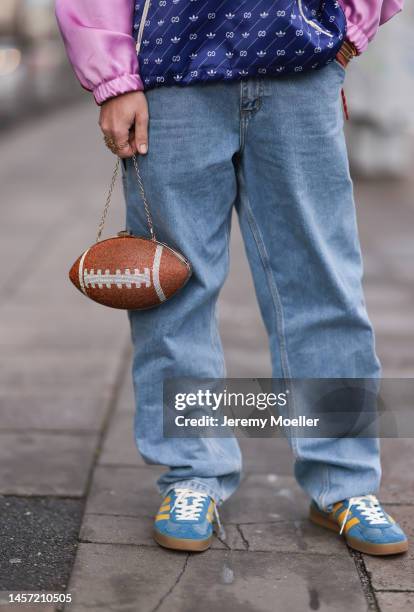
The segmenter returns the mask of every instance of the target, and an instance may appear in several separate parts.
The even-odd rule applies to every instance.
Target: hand
[[[107,145],[112,151],[115,154],[122,158],[127,158],[132,157],[135,153],[146,154],[148,150],[148,104],[144,93],[140,91],[127,93],[110,99],[103,103],[100,113],[99,124],[106,139]]]

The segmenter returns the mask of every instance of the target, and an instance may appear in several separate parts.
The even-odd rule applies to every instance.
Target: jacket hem
[[[274,67],[265,71],[257,69],[247,71],[243,75],[236,69],[233,70],[233,74],[229,76],[225,68],[219,70],[215,70],[213,76],[210,72],[208,68],[201,70],[199,69],[196,77],[192,77],[190,68],[182,72],[179,79],[174,73],[166,73],[160,79],[153,75],[142,75],[144,83],[145,91],[163,86],[172,86],[185,87],[199,84],[228,83],[234,83],[253,78],[282,78],[294,74],[298,75],[307,73],[322,69],[334,60],[342,42],[339,39],[338,43],[332,50],[327,58],[314,64],[309,63],[309,65],[295,70],[295,65],[287,66]]]

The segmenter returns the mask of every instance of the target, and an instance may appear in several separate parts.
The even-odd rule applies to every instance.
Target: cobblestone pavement
[[[93,239],[113,161],[102,147],[93,106],[79,105],[9,133],[0,143],[2,196],[0,253],[2,262],[0,320],[0,503],[3,531],[0,558],[1,611],[20,607],[5,604],[7,590],[69,590],[76,600],[67,610],[131,612],[212,610],[298,612],[303,610],[408,612],[414,608],[414,551],[403,557],[384,560],[350,553],[340,540],[306,522],[307,501],[293,479],[291,458],[284,440],[242,440],[246,474],[242,487],[221,512],[227,538],[215,540],[211,550],[201,555],[188,555],[160,550],[150,538],[151,521],[159,501],[153,482],[160,468],[145,466],[135,451],[132,435],[133,404],[129,371],[129,336],[125,314],[97,307],[73,290],[66,279],[68,266]],[[359,218],[365,256],[367,304],[378,333],[378,350],[387,376],[411,377],[414,370],[413,261],[414,257],[412,184],[358,184]],[[270,376],[266,339],[255,302],[238,230],[235,224],[231,275],[221,298],[221,322],[230,376]],[[414,538],[410,513],[414,508],[414,439],[388,440],[383,442],[384,474],[383,498],[390,510]],[[123,215],[120,197],[111,214],[110,227],[120,229]]]

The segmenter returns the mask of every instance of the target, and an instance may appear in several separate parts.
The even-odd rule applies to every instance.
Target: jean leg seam
[[[270,265],[270,260],[261,234],[253,213],[245,186],[245,182],[243,174],[241,173],[241,179],[243,190],[240,196],[246,207],[248,223],[254,239],[265,274],[270,292],[274,309],[276,320],[276,331],[279,343],[281,367],[283,376],[287,380],[291,378],[284,327],[284,318],[280,295],[276,282],[271,272]],[[297,438],[292,438],[290,443],[294,456],[299,459],[299,452]],[[294,407],[294,400],[292,395],[290,405]]]
[[[244,189],[244,196],[247,213],[248,222],[258,250],[269,288],[276,317],[276,328],[280,349],[282,373],[285,378],[290,378],[290,370],[288,360],[285,335],[284,332],[284,323],[283,310],[280,297],[280,293],[278,289],[277,284],[273,277],[270,269],[269,258],[265,245],[251,208],[248,196]]]
[[[270,291],[276,317],[276,330],[280,348],[282,372],[285,378],[290,378],[289,369],[284,331],[284,321],[279,291],[269,268],[269,257],[259,230],[254,217],[247,195],[246,196],[246,206],[248,213],[248,221],[258,250]]]
[[[217,300],[212,310],[210,325],[211,326],[210,331],[212,342],[216,349],[216,352],[219,356],[222,364],[221,369],[221,373],[223,378],[225,378],[227,373],[226,369],[226,365],[225,358],[222,348],[218,325],[217,316]],[[230,224],[226,223],[225,235],[226,247],[227,264],[228,264],[230,255],[230,244],[229,229],[229,225]]]
[[[276,317],[276,330],[280,352],[280,357],[282,373],[285,379],[291,379],[284,328],[284,318],[280,295],[276,282],[270,270],[270,262],[268,254],[252,211],[248,196],[245,192],[245,202],[248,215],[248,220],[260,257],[268,284]],[[299,459],[299,450],[297,438],[293,436],[290,440],[292,451],[295,457]],[[295,415],[295,404],[293,394],[289,403]]]
[[[221,346],[218,327],[217,322],[217,303],[215,303],[211,310],[210,325],[210,334],[212,343],[215,349],[216,353],[220,359],[221,363],[221,374],[224,379],[226,375],[226,367],[224,355],[222,350],[220,350]]]

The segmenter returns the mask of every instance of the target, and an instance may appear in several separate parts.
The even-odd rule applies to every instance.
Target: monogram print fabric
[[[186,85],[197,82],[240,79],[258,76],[275,76],[321,68],[334,58],[342,43],[346,28],[346,19],[338,1],[331,0],[155,0],[141,0],[135,5],[134,26],[141,75],[146,89],[165,84]]]

